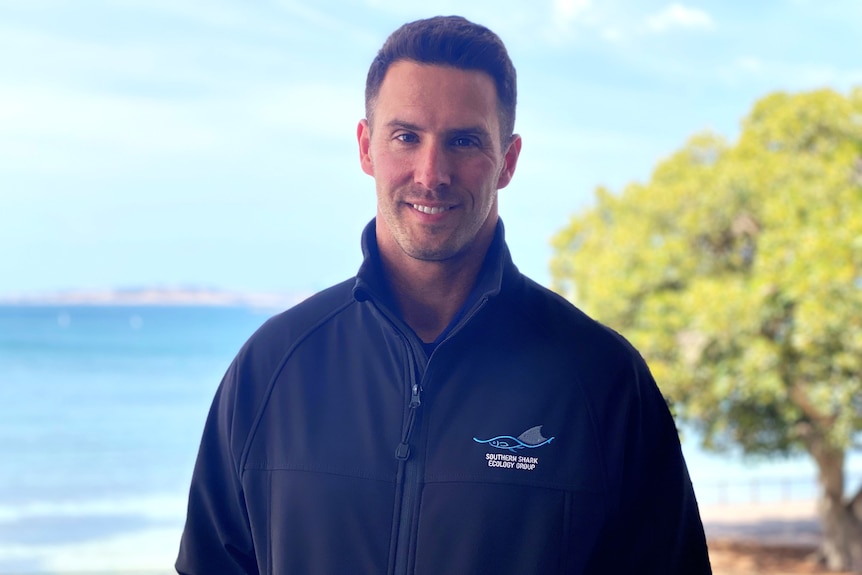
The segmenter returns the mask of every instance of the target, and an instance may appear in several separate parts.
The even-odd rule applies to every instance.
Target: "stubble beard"
[[[467,253],[476,241],[490,214],[493,204],[493,197],[481,219],[460,219],[453,228],[446,225],[420,224],[410,225],[408,221],[412,208],[409,204],[416,196],[412,195],[408,201],[400,197],[380,212],[392,238],[401,251],[408,257],[419,261],[434,262],[441,262],[455,259]],[[457,210],[464,210],[464,206],[459,206]]]

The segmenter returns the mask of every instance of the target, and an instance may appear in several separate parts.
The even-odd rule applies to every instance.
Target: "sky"
[[[354,129],[364,113],[363,94],[366,68],[389,33],[404,22],[439,14],[461,14],[496,31],[506,44],[519,74],[519,102],[516,130],[524,140],[515,180],[500,193],[500,211],[516,265],[540,283],[549,285],[550,238],[574,215],[590,208],[597,185],[620,192],[627,183],[647,181],[654,167],[696,133],[709,129],[733,141],[754,101],[776,90],[795,92],[829,87],[845,93],[862,83],[862,1],[763,0],[758,2],[631,0],[497,0],[449,1],[357,0],[302,2],[287,0],[0,0],[0,296],[79,290],[150,287],[198,287],[247,292],[310,293],[352,276],[360,263],[359,234],[375,212],[374,182],[360,170]]]

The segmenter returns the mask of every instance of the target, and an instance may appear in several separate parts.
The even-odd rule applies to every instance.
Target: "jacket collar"
[[[365,301],[371,299],[394,310],[392,295],[384,276],[376,238],[375,218],[368,223],[362,233],[361,242],[363,261],[358,271],[353,291],[354,298],[358,301]],[[504,287],[505,278],[518,273],[512,261],[511,256],[505,241],[505,233],[502,220],[498,219],[493,240],[487,252],[471,295],[468,299],[468,307],[471,300],[479,301],[497,296]]]

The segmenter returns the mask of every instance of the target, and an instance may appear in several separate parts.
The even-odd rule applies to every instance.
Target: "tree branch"
[[[814,406],[803,389],[799,384],[792,384],[789,388],[789,396],[791,400],[802,412],[805,416],[821,430],[828,430],[833,424],[835,420],[835,416],[825,415]]]

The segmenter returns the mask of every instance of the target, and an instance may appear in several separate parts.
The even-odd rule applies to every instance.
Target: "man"
[[[376,180],[378,214],[362,234],[364,261],[356,277],[320,293],[265,324],[240,351],[219,388],[204,433],[190,493],[187,522],[177,563],[179,573],[396,574],[701,574],[710,572],[702,526],[672,418],[644,362],[625,340],[519,273],[509,257],[497,211],[497,194],[514,176],[522,141],[514,134],[515,72],[502,43],[492,32],[456,16],[408,23],[391,35],[370,67],[366,89],[366,116],[357,129],[361,168]]]

